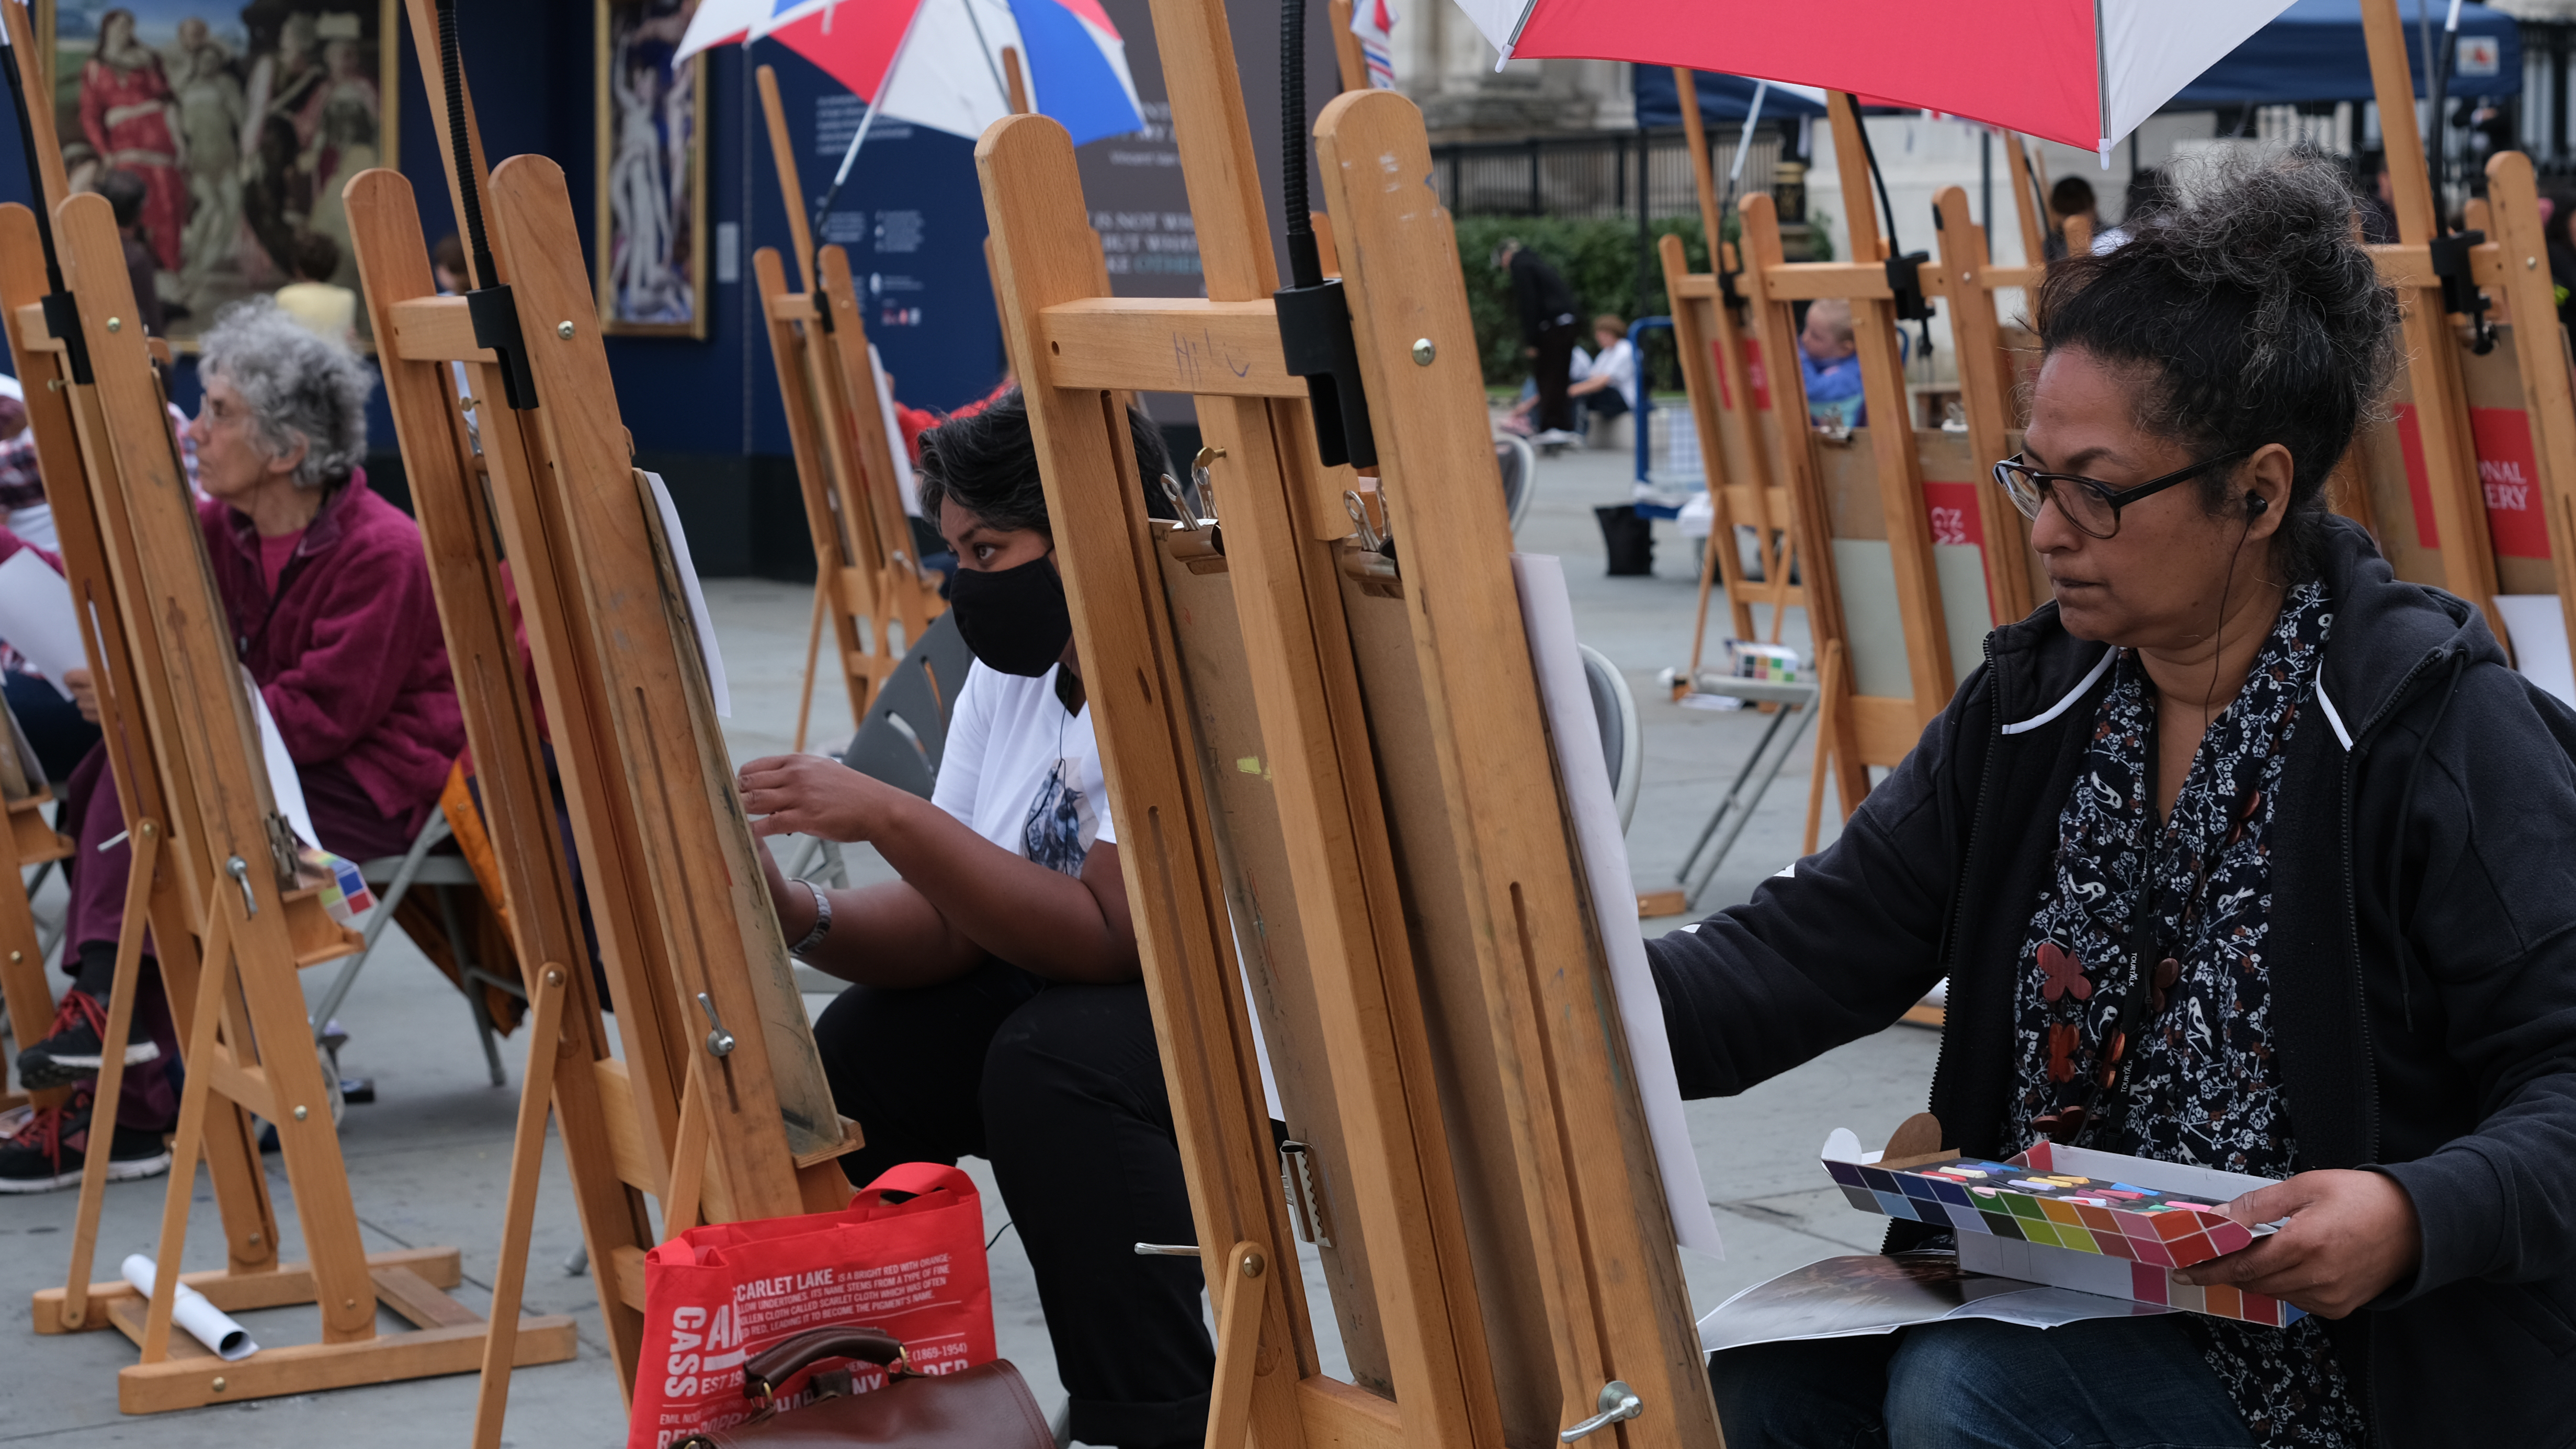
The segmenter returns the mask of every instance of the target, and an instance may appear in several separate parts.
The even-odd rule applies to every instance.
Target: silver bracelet
[[[805,887],[813,897],[816,909],[816,918],[813,925],[803,937],[788,948],[791,956],[802,959],[828,936],[833,922],[833,908],[826,893],[811,881],[799,878],[794,883]]]

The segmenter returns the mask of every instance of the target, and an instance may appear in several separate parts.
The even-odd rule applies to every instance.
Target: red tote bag
[[[922,1374],[948,1373],[994,1360],[996,1351],[980,1198],[970,1177],[954,1167],[919,1162],[890,1168],[838,1212],[698,1227],[661,1244],[646,1254],[646,1321],[630,1418],[629,1449],[664,1449],[691,1433],[739,1424],[755,1410],[741,1395],[744,1361],[800,1332],[824,1326],[861,1325],[881,1329],[904,1344],[908,1368]],[[853,1392],[882,1387],[887,1370],[871,1364],[853,1364]],[[802,1401],[808,1373],[777,1387],[782,1408]],[[883,1201],[889,1192],[914,1195],[900,1204]]]

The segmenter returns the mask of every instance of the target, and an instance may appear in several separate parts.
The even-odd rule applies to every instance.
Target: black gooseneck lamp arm
[[[1903,252],[1898,237],[1896,213],[1855,97],[1850,99],[1854,122],[1861,139],[1864,157],[1886,216],[1890,255],[1883,263],[1892,298],[1894,313],[1899,322],[1918,322],[1922,344],[1922,358],[1928,359],[1933,349],[1929,321],[1935,314],[1921,284],[1920,268],[1931,260],[1929,251]],[[1865,208],[1870,202],[1865,195],[1859,202]]]
[[[497,270],[482,209],[463,84],[454,0],[436,0],[440,62],[457,193],[472,258],[474,288],[465,295],[477,345],[494,350],[502,372],[504,402],[514,410],[531,410],[538,404],[522,330],[509,286],[496,284]]]
[[[4,26],[0,26],[0,50],[6,50],[7,80],[22,147],[41,242],[49,291],[41,303],[48,332],[64,346],[72,383],[83,386],[93,385],[94,376],[74,297],[68,291],[59,261],[53,218],[45,198],[44,181],[25,82],[15,45]]]
[[[1342,280],[1324,278],[1309,205],[1304,70],[1305,0],[1282,0],[1281,60],[1282,176],[1290,284],[1273,295],[1287,372],[1306,379],[1320,459],[1327,466],[1374,467],[1377,457]]]
[[[2470,252],[2485,241],[2484,232],[2451,228],[2446,210],[2448,105],[2447,80],[2455,57],[2460,4],[2453,0],[2445,26],[2427,59],[2431,123],[2428,129],[2428,172],[2434,210],[2434,235],[2428,247],[2430,266],[2441,283],[2444,311],[2466,316],[2471,322],[2471,351],[2482,356],[2492,352],[2497,342],[2493,324],[2488,315],[2489,301],[2474,281]]]

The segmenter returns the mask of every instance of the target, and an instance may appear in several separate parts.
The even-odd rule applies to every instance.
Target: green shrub
[[[1642,250],[1635,220],[1486,216],[1459,217],[1454,223],[1485,381],[1490,385],[1517,389],[1529,372],[1508,273],[1489,265],[1492,250],[1507,238],[1514,238],[1558,269],[1574,293],[1584,349],[1591,351],[1590,318],[1611,311],[1633,322],[1639,317],[1669,314],[1659,249],[1663,234],[1680,236],[1692,271],[1709,269],[1702,222],[1696,215],[1651,219],[1647,225],[1650,239]],[[1680,388],[1668,331],[1649,337],[1645,360],[1651,387]],[[1738,219],[1727,217],[1726,237],[1735,240]],[[1822,252],[1828,246],[1820,230],[1812,242]]]

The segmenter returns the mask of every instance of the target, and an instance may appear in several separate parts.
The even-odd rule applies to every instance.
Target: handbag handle
[[[895,1165],[853,1194],[851,1207],[874,1208],[884,1206],[883,1195],[890,1191],[917,1198],[944,1189],[959,1198],[973,1198],[978,1195],[972,1176],[951,1165],[929,1162],[914,1162]]]
[[[880,1329],[853,1325],[842,1325],[811,1330],[791,1338],[755,1356],[745,1364],[743,1386],[745,1398],[761,1402],[775,1395],[776,1387],[816,1361],[831,1358],[848,1358],[904,1370],[905,1350],[900,1341]]]

